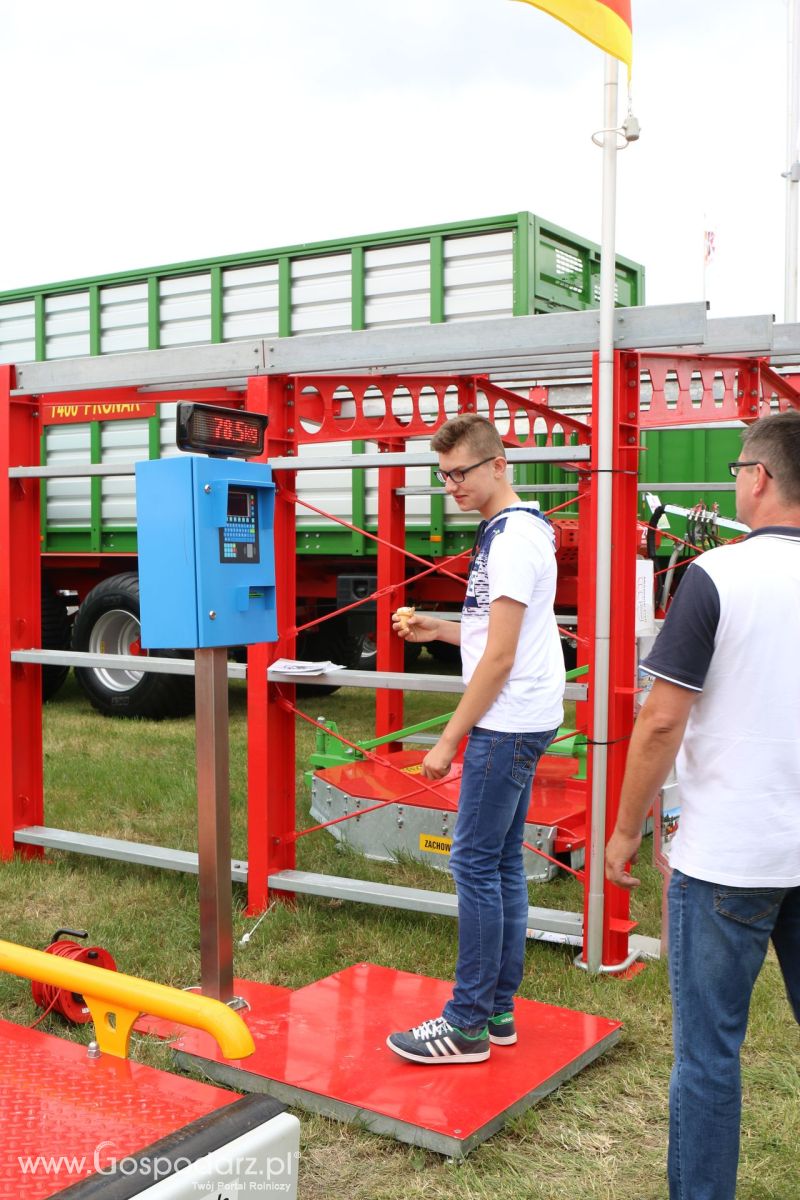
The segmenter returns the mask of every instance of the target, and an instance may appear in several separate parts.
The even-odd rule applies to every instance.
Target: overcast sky
[[[590,136],[602,123],[603,55],[564,26],[529,5],[504,0],[138,0],[134,5],[98,0],[4,0],[0,8],[0,113],[3,159],[0,290],[227,253],[528,210],[599,241],[602,156]],[[617,251],[645,264],[650,304],[702,298],[704,217],[707,213],[719,247],[706,281],[713,316],[773,311],[782,320],[786,134],[786,0],[634,0],[634,107],[643,137],[619,158]]]

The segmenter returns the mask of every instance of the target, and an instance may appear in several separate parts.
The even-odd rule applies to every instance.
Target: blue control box
[[[274,492],[271,469],[264,464],[194,456],[185,456],[136,463],[137,525],[140,592],[141,645],[145,648],[205,648],[277,641],[273,524]]]

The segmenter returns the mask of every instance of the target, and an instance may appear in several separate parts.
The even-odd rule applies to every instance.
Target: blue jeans
[[[445,1019],[462,1030],[485,1026],[489,1015],[513,1010],[513,999],[523,977],[527,931],[528,897],[522,843],[532,781],[539,758],[546,750],[558,731],[530,733],[497,732],[477,727],[471,732],[464,760],[457,818],[449,865],[457,887],[459,948],[453,997],[444,1008]]]
[[[745,1036],[752,990],[772,939],[795,1017],[800,1023],[800,888],[737,888],[701,881],[674,870],[669,889],[669,966],[673,1005],[673,1031],[675,1059],[670,1086],[669,1192],[671,1200],[734,1200],[739,1151],[741,1105],[740,1048]]]

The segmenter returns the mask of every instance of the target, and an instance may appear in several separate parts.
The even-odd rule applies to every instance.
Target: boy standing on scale
[[[513,1015],[514,996],[522,980],[527,929],[528,895],[522,844],[531,786],[538,760],[552,742],[563,719],[564,663],[554,612],[556,565],[552,525],[535,507],[523,504],[508,482],[504,448],[495,427],[482,417],[469,413],[446,422],[432,439],[431,447],[439,456],[438,477],[462,512],[478,510],[482,518],[471,560],[461,624],[423,615],[395,615],[394,627],[399,636],[418,643],[440,640],[461,646],[465,692],[439,740],[422,761],[422,775],[432,781],[446,777],[461,740],[468,735],[450,863],[458,897],[459,944],[453,995],[442,1012],[412,1029],[388,1036],[388,1048],[410,1061],[430,1065],[478,1063],[489,1058],[490,1044],[511,1045],[517,1041]]]

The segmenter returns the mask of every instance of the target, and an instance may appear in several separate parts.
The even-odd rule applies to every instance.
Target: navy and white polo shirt
[[[670,855],[670,864],[690,876],[724,885],[746,887],[791,887],[800,885],[800,527],[759,528],[741,542],[708,551],[690,565],[669,610],[664,627],[642,669],[655,676],[697,692],[676,765],[681,794],[681,821]]]

